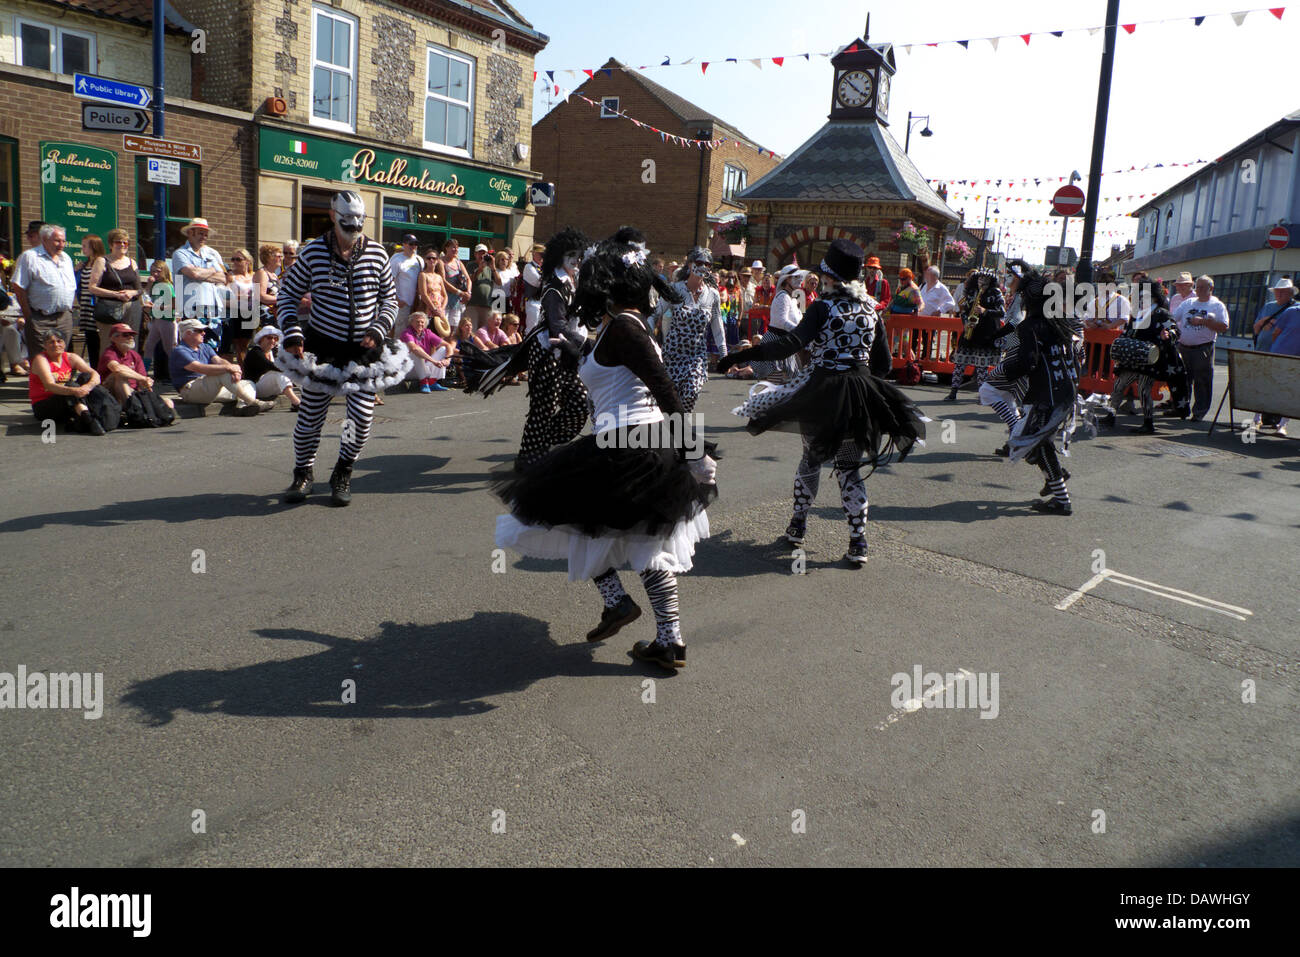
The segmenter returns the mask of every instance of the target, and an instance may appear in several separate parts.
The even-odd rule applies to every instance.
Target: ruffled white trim
[[[692,518],[678,522],[669,533],[656,535],[637,533],[635,527],[627,532],[590,537],[574,526],[547,526],[526,524],[509,514],[498,516],[495,541],[498,547],[508,548],[522,555],[546,559],[568,559],[568,579],[573,582],[588,580],[611,568],[631,567],[633,571],[660,570],[680,574],[692,569],[695,545],[710,535],[707,512],[701,508]]]
[[[275,364],[299,387],[328,391],[335,395],[391,388],[403,382],[413,369],[413,358],[406,345],[399,341],[385,341],[379,359],[369,365],[351,361],[343,369],[328,363],[319,362],[313,353],[305,351],[301,359],[285,350],[282,344],[275,351]]]

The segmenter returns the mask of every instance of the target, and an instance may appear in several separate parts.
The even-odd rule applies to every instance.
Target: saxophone
[[[971,307],[969,313],[963,320],[963,328],[962,339],[969,341],[978,323],[978,318],[976,314],[976,310],[979,306],[979,302],[982,292],[977,284],[976,289],[971,298]]]

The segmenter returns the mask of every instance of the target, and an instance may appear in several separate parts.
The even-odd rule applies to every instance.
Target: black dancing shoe
[[[1045,483],[1039,494],[1040,497],[1050,497],[1052,493],[1047,483]],[[1071,476],[1067,469],[1062,468],[1062,474],[1063,480],[1068,482]]]
[[[1156,433],[1152,418],[1146,418],[1141,426],[1130,427],[1129,432],[1135,434],[1151,435]]]
[[[1009,443],[1007,443],[994,451],[993,455],[1000,457],[1009,457],[1010,455]]]
[[[624,595],[615,606],[603,610],[599,624],[586,634],[587,642],[599,642],[611,637],[624,627],[640,617],[642,610],[629,595]]]
[[[640,660],[650,661],[670,670],[685,667],[685,646],[659,642],[655,640],[642,640],[635,643],[631,651],[632,656]]]
[[[802,545],[805,539],[806,531],[806,519],[792,518],[784,536],[787,542],[792,545],[797,546]]]
[[[850,541],[849,547],[844,557],[852,567],[859,568],[867,563],[868,559],[868,544],[866,538],[856,539]]]
[[[952,391],[941,400],[946,403],[955,403],[957,400],[957,395],[956,390]]]
[[[293,474],[293,481],[286,493],[284,498],[285,504],[295,504],[304,501],[312,489],[314,478],[313,470],[310,466],[303,468],[295,468]]]
[[[1107,428],[1114,428],[1116,424],[1116,417],[1114,411],[1107,411],[1097,416],[1098,424]]]
[[[1067,516],[1072,515],[1072,508],[1053,499],[1048,501],[1038,501],[1031,503],[1030,508],[1040,513],[1062,515]]]
[[[340,461],[336,465],[330,478],[331,496],[330,502],[331,506],[342,507],[349,505],[352,499],[350,491],[350,481],[352,470],[351,465],[346,465]]]

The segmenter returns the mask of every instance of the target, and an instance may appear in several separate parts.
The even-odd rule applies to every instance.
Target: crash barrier
[[[1080,390],[1101,394],[1110,394],[1114,386],[1116,375],[1112,363],[1111,348],[1114,341],[1121,335],[1122,329],[1084,329],[1084,359],[1082,365],[1079,386]],[[1160,399],[1168,390],[1165,382],[1154,382],[1152,390],[1153,397]],[[1137,397],[1134,389],[1130,394]]]
[[[952,374],[955,369],[951,356],[963,328],[962,319],[954,317],[922,316],[911,314],[886,313],[885,323],[893,369],[903,368],[913,357],[919,361],[922,371],[940,374]]]
[[[752,306],[740,323],[740,334],[742,338],[749,339],[755,335],[762,336],[768,329],[770,318],[770,306],[760,306]]]

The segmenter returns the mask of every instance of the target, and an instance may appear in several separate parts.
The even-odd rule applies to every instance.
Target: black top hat
[[[819,267],[820,271],[829,275],[843,282],[852,282],[858,278],[863,265],[865,252],[858,246],[842,237],[833,241]]]

